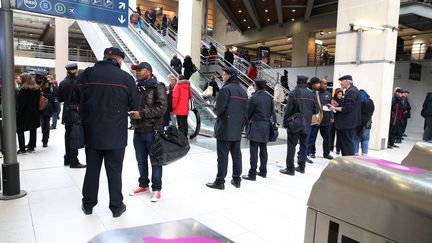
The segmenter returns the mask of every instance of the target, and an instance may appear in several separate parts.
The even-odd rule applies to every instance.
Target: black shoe
[[[55,130],[57,128],[53,126],[52,127],[51,125],[50,130]]]
[[[29,148],[28,147],[27,152],[31,153],[35,151],[35,149],[33,148]]]
[[[303,174],[305,173],[305,169],[303,167],[303,169],[299,167],[301,166],[298,166],[295,168],[295,172],[296,171]]]
[[[49,146],[48,145],[47,143],[43,143],[43,147],[45,148]]]
[[[395,143],[399,143],[403,142],[399,139],[395,141]]]
[[[77,163],[71,164],[70,163],[70,168],[86,168],[86,165],[82,164],[78,162]]]
[[[407,135],[405,134],[401,135],[404,137],[407,137]]]
[[[224,184],[218,184],[214,182],[209,182],[211,183],[206,183],[206,186],[210,188],[215,189],[223,190],[225,189]]]
[[[311,159],[307,158],[306,157],[306,162],[312,164],[314,163]]]
[[[398,148],[400,147],[396,145],[392,145],[393,148]]]
[[[330,155],[325,155],[322,157],[330,160],[334,159],[334,157]]]
[[[263,178],[266,178],[266,173],[258,172],[257,175]]]
[[[289,175],[294,176],[295,174],[295,173],[294,169],[290,169],[286,168],[285,169],[281,169],[280,172],[280,173]]]
[[[83,211],[85,215],[91,215],[92,213],[92,209],[87,209],[83,206],[85,205],[82,205],[82,211]]]
[[[313,153],[309,156],[312,158],[315,158],[315,156],[316,158],[315,153]]]
[[[246,175],[242,175],[242,178],[246,180],[255,181],[256,181],[256,176]]]
[[[27,152],[24,148],[24,150],[21,149],[17,151],[17,154],[25,154]]]
[[[124,204],[123,203],[121,209],[117,212],[113,212],[113,217],[116,218],[120,217],[126,210],[126,205]]]
[[[387,147],[388,149],[392,149],[394,147],[392,145],[388,145]]]
[[[340,151],[336,151],[336,155],[340,155]]]
[[[233,178],[231,181],[231,184],[235,186],[236,188],[240,188],[241,184],[241,182],[239,181],[236,182]]]

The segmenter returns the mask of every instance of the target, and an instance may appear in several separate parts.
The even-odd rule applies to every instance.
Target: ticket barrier
[[[363,157],[340,157],[331,161],[313,187],[308,202],[305,236],[305,243],[402,243],[432,243],[432,172],[375,158]]]
[[[417,142],[405,159],[402,162],[402,164],[409,166],[423,169],[427,170],[432,171],[432,143],[422,142]]]

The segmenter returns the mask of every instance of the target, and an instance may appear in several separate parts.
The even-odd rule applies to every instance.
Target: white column
[[[293,39],[292,64],[292,67],[303,67],[308,66],[308,59],[309,55],[312,59],[315,53],[315,33],[305,32],[294,34]]]
[[[203,8],[203,1],[197,0],[179,0],[178,27],[178,32],[177,49],[184,55],[190,55],[194,64],[198,67],[200,63],[200,56],[201,38],[203,18],[202,14]]]
[[[397,30],[393,30],[391,27],[398,27],[398,22],[400,6],[400,0],[366,0],[360,1],[344,0],[340,0],[338,4],[338,14],[336,44],[336,52],[334,72],[334,84],[338,84],[337,79],[342,76],[348,74],[353,76],[355,86],[366,91],[370,95],[374,102],[375,108],[369,145],[371,149],[377,150],[386,149],[389,129],[390,112],[394,77]],[[361,49],[360,53],[361,61],[359,65],[354,64],[356,60],[357,40],[357,32],[350,32],[350,24],[367,27],[383,27],[383,30],[370,30],[362,32]]]
[[[55,20],[55,70],[56,80],[63,80],[66,76],[65,65],[69,63],[69,56],[68,52],[69,38],[68,32],[69,26],[69,19],[56,17]]]

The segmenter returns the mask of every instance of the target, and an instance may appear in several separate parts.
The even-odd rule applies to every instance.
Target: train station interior
[[[190,152],[177,162],[163,167],[163,186],[161,201],[150,202],[150,195],[128,196],[129,191],[136,187],[139,174],[133,141],[133,131],[129,129],[122,176],[122,190],[127,210],[120,218],[113,218],[110,210],[107,178],[104,168],[101,173],[98,202],[91,215],[84,215],[81,208],[82,191],[85,169],[72,169],[63,165],[65,128],[59,120],[56,129],[50,130],[49,147],[41,147],[42,130],[37,129],[37,145],[34,152],[9,156],[3,151],[0,161],[3,165],[10,163],[7,159],[15,158],[19,164],[19,187],[26,192],[25,196],[8,200],[0,198],[0,242],[72,242],[153,242],[328,243],[432,242],[432,140],[424,140],[425,118],[421,115],[426,97],[432,90],[432,1],[420,0],[128,0],[127,27],[44,14],[21,9],[19,3],[35,2],[42,5],[43,0],[1,0],[0,11],[10,2],[13,18],[13,42],[14,76],[43,69],[60,81],[66,77],[65,65],[76,62],[81,72],[104,58],[104,48],[115,47],[125,52],[125,60],[121,68],[135,78],[135,72],[130,67],[141,62],[149,62],[158,81],[169,85],[167,75],[176,73],[170,65],[173,53],[183,60],[188,54],[198,70],[190,76],[195,111],[188,115]],[[205,99],[202,94],[213,77],[222,88],[223,69],[230,68],[237,70],[241,87],[246,91],[254,81],[247,75],[251,65],[257,66],[257,77],[267,81],[266,91],[272,98],[284,72],[288,71],[287,97],[296,86],[297,75],[328,80],[330,92],[341,86],[337,78],[351,74],[355,86],[366,91],[375,104],[367,156],[342,156],[332,151],[333,160],[323,158],[322,137],[318,136],[316,143],[316,156],[303,174],[297,173],[293,178],[278,172],[285,167],[287,151],[287,131],[282,127],[285,105],[276,108],[276,119],[279,126],[279,136],[276,142],[268,142],[268,170],[266,178],[257,177],[256,181],[242,181],[240,189],[228,184],[233,169],[230,159],[225,190],[211,190],[205,184],[212,181],[217,172],[217,154],[214,128],[216,117],[213,103]],[[396,147],[388,148],[391,107],[395,89],[408,90],[411,114],[406,127],[406,137]],[[241,143],[243,174],[250,168],[249,141],[243,136]],[[2,165],[0,192],[5,196],[8,176]],[[228,63],[224,54],[228,50],[234,54],[234,63]],[[81,163],[86,162],[84,149],[80,149],[78,157]],[[203,55],[202,49],[216,48],[216,53]],[[100,0],[78,0],[83,6]],[[103,4],[119,4],[120,0],[103,0]],[[4,146],[5,120],[3,112],[2,146]],[[6,81],[0,72],[2,90]],[[0,22],[0,32],[7,32],[6,28]]]

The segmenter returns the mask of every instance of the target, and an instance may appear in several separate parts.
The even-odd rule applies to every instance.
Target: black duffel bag
[[[78,120],[74,122],[71,128],[70,137],[70,141],[69,139],[70,145],[70,147],[76,149],[84,148],[85,144],[85,139],[84,130],[82,124],[80,120]]]
[[[150,153],[149,152],[152,165],[156,165],[163,166],[170,164],[180,159],[185,156],[188,152],[190,148],[189,143],[187,137],[174,126],[170,125],[168,129],[163,132],[156,132],[154,140],[151,146]]]

